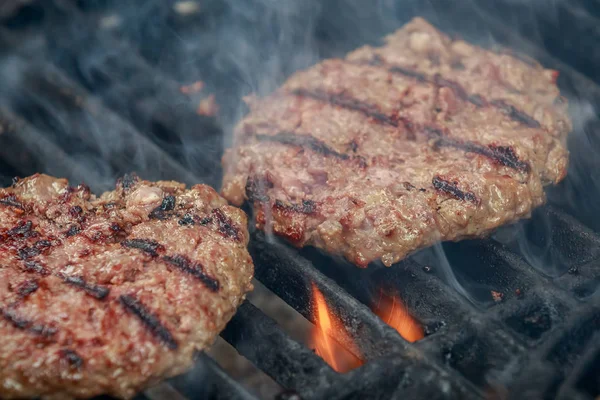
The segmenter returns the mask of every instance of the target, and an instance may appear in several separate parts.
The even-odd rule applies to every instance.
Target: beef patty
[[[12,187],[0,190],[0,373],[0,398],[62,397],[87,397],[104,394],[127,398],[158,380],[183,372],[192,364],[194,353],[211,345],[252,286],[253,263],[246,249],[248,238],[246,215],[240,210],[230,206],[210,187],[198,184],[187,190],[184,185],[174,182],[148,182],[129,175],[118,181],[116,190],[95,198],[86,186],[70,187],[66,180],[38,174],[16,182]]]
[[[417,18],[387,38],[383,48],[363,47],[347,55],[345,59],[330,59],[290,77],[282,87],[266,98],[248,97],[250,112],[236,127],[233,148],[227,151],[223,159],[226,170],[222,193],[233,204],[252,202],[258,226],[285,238],[297,246],[313,245],[335,254],[340,254],[361,267],[378,258],[388,266],[416,250],[442,240],[454,240],[483,236],[498,226],[530,216],[531,210],[545,202],[543,186],[565,178],[568,161],[565,139],[571,128],[565,99],[560,96],[556,83],[558,72],[545,69],[533,60],[503,51],[490,51],[447,37],[422,19]]]

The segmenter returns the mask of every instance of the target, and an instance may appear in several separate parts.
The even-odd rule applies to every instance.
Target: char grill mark
[[[448,80],[444,78],[439,74],[435,74],[433,81],[436,86],[441,87],[446,87],[451,89],[458,97],[464,101],[469,101],[469,96],[464,88],[458,83],[454,81]]]
[[[39,289],[39,285],[37,280],[33,279],[31,280],[25,281],[17,290],[18,295],[23,298],[26,297],[35,292]]]
[[[256,176],[252,177],[248,177],[245,187],[245,191],[247,199],[252,202],[267,202],[271,199],[267,194],[267,190],[273,187],[273,184],[269,181],[267,179]]]
[[[347,109],[358,112],[381,123],[395,127],[398,127],[398,122],[397,120],[382,113],[374,106],[343,94],[333,94],[324,92],[320,90],[311,91],[304,89],[296,89],[291,92],[295,95],[305,97],[309,97],[319,101],[327,103]]]
[[[487,105],[487,102],[481,95],[475,94],[468,96],[468,101],[477,106],[478,107],[483,107]]]
[[[25,260],[36,256],[40,254],[41,252],[38,248],[32,247],[25,247],[23,248],[18,250],[18,256],[21,260]]]
[[[168,218],[167,211],[172,211],[175,207],[176,200],[174,196],[168,195],[163,198],[161,205],[155,208],[148,216],[151,219],[157,219],[164,220]]]
[[[463,87],[457,82],[443,78],[440,74],[436,74],[432,79],[428,77],[424,74],[410,69],[395,66],[389,68],[388,71],[415,79],[419,82],[424,83],[431,83],[439,87],[446,87],[452,89],[456,95],[464,101],[470,102],[478,107],[482,107],[486,105],[485,99],[479,95],[469,95]]]
[[[429,127],[425,127],[424,129],[428,136],[433,139],[436,139],[436,146],[440,146],[451,147],[482,155],[500,164],[519,171],[526,172],[530,171],[530,165],[526,162],[520,160],[511,146],[498,146],[492,145],[486,146],[468,141],[462,141],[444,136],[443,132],[438,129]]]
[[[202,217],[204,218],[200,219],[199,224],[203,226],[213,222],[213,220],[212,218],[207,216],[208,217]]]
[[[460,190],[457,185],[459,183],[455,181],[452,182],[443,178],[439,176],[433,176],[432,183],[435,189],[442,192],[447,194],[459,200],[468,201],[474,204],[479,204],[479,200],[474,193]]]
[[[23,260],[25,260],[36,256],[40,254],[45,250],[51,247],[53,245],[47,240],[39,240],[32,245],[34,246],[27,246],[22,248],[18,250],[18,257]]]
[[[26,238],[34,236],[36,236],[37,233],[34,231],[32,231],[32,221],[26,221],[25,223],[21,222],[18,226],[13,228],[8,231],[7,231],[6,235],[12,238],[16,236],[22,236]]]
[[[390,72],[399,74],[404,75],[408,77],[413,78],[420,82],[428,82],[429,80],[425,75],[419,72],[410,69],[404,68],[397,66],[395,66],[388,69]],[[378,64],[376,65],[380,65],[382,64]]]
[[[53,336],[59,331],[55,328],[41,324],[36,324],[34,321],[28,320],[19,316],[12,310],[7,310],[0,308],[0,313],[4,319],[11,323],[15,328],[30,332],[31,333],[48,338]]]
[[[7,197],[0,199],[0,204],[2,204],[16,208],[23,210],[24,210],[24,206],[17,200],[16,196],[12,195],[7,196]]]
[[[120,244],[124,247],[138,249],[154,257],[158,256],[158,251],[162,251],[165,247],[153,240],[145,239],[133,238],[135,239],[129,239],[125,240]]]
[[[238,228],[234,226],[232,220],[224,214],[221,209],[217,208],[212,211],[212,214],[215,216],[219,232],[224,236],[238,241],[241,239],[240,234]]]
[[[122,295],[118,298],[120,302],[127,311],[139,318],[145,328],[147,328],[152,334],[154,336],[164,343],[169,349],[174,350],[178,348],[178,344],[168,328],[164,326],[156,315],[154,314],[133,295]]]
[[[74,225],[73,226],[72,225],[66,233],[65,233],[67,237],[71,237],[76,235],[80,233],[80,229],[78,226]]]
[[[45,267],[39,263],[34,261],[28,261],[24,263],[24,268],[27,272],[31,272],[36,273],[43,276],[47,276],[50,275],[50,271]]]
[[[60,276],[63,280],[66,283],[77,288],[81,289],[89,295],[99,300],[103,300],[109,295],[110,289],[103,286],[91,284],[85,281],[82,277],[78,276],[69,276],[60,274]]]
[[[280,200],[276,200],[273,207],[278,210],[285,212],[289,212],[305,214],[312,214],[316,213],[317,209],[317,205],[314,201],[310,200],[303,200],[301,204],[285,204]]]
[[[513,120],[532,128],[540,128],[541,126],[539,122],[510,104],[503,100],[492,100],[491,104],[498,108],[505,114],[509,116]]]
[[[429,79],[425,75],[415,71],[395,66],[388,69],[390,72],[402,74],[413,78],[420,82],[431,82],[440,87],[446,87],[450,88],[462,99],[470,102],[478,107],[486,106],[488,102],[484,97],[478,94],[469,95],[459,83],[444,79],[441,75],[436,74],[433,80]],[[531,128],[540,128],[541,124],[531,116],[502,100],[491,100],[489,103],[502,111],[506,115],[513,120]]]
[[[325,156],[331,156],[343,160],[348,160],[350,157],[346,154],[340,153],[334,150],[320,140],[308,135],[298,135],[292,132],[283,131],[273,135],[258,134],[254,136],[260,141],[272,141],[281,143],[287,145],[307,148]]]
[[[76,369],[80,369],[83,365],[84,361],[83,360],[75,350],[69,349],[64,349],[60,351],[60,355],[62,359],[66,361],[70,368]]]
[[[196,262],[192,262],[186,257],[182,255],[177,255],[173,256],[164,256],[163,260],[171,265],[201,281],[207,289],[213,292],[218,292],[220,287],[219,281],[206,273],[202,264]]]
[[[179,225],[183,226],[194,225],[195,223],[194,219],[192,215],[188,213],[186,213],[178,222]]]

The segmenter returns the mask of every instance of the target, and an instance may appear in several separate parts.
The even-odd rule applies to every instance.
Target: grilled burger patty
[[[445,36],[422,19],[417,18],[387,38],[385,46],[379,48],[363,47],[347,55],[346,59],[329,59],[307,70],[296,73],[278,90],[266,98],[251,97],[247,100],[251,111],[235,128],[235,146],[227,151],[223,159],[226,170],[222,193],[233,204],[239,205],[248,200],[253,204],[257,225],[287,239],[297,246],[313,245],[334,254],[340,254],[361,267],[378,258],[388,266],[416,250],[442,240],[454,240],[483,236],[498,226],[530,216],[531,210],[545,202],[543,186],[565,178],[568,161],[565,139],[571,128],[566,102],[556,86],[557,71],[547,70],[534,61],[502,51],[488,51]]]
[[[101,394],[126,397],[159,380],[183,372],[191,365],[194,352],[209,347],[252,287],[253,263],[246,249],[248,238],[246,215],[240,210],[230,206],[210,187],[198,184],[187,190],[184,185],[174,182],[147,182],[130,175],[118,181],[116,190],[95,198],[85,186],[69,187],[66,180],[38,174],[16,182],[12,187],[0,190],[0,398],[49,397],[55,398],[88,397]]]

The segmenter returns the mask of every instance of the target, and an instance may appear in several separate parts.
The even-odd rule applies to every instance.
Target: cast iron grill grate
[[[542,398],[593,399],[600,395],[600,245],[598,209],[589,208],[589,198],[597,198],[596,187],[571,177],[550,193],[551,204],[536,211],[532,220],[517,225],[516,232],[526,236],[531,247],[523,248],[515,239],[492,239],[446,244],[408,259],[391,268],[356,269],[308,249],[300,252],[254,231],[250,249],[256,264],[256,278],[310,321],[314,319],[310,285],[316,284],[344,325],[334,338],[366,364],[346,374],[338,374],[308,347],[294,340],[278,324],[249,302],[244,303],[221,336],[280,385],[307,399],[376,398]],[[40,171],[91,184],[96,191],[110,187],[115,177],[135,169],[148,179],[175,179],[189,184],[201,181],[218,187],[220,178],[219,154],[225,141],[220,127],[239,112],[239,97],[253,88],[257,76],[246,76],[220,53],[218,46],[231,23],[250,29],[257,44],[281,27],[260,28],[252,25],[253,13],[237,9],[234,2],[210,0],[198,3],[200,11],[182,15],[174,1],[60,0],[47,2],[29,2],[0,27],[0,150],[3,184],[13,175],[25,176]],[[574,105],[586,105],[596,115],[600,101],[597,71],[597,54],[579,54],[564,44],[547,45],[554,22],[545,9],[536,20],[544,25],[530,41],[517,34],[530,34],[521,20],[516,31],[496,17],[516,12],[513,8],[466,0],[449,7],[433,2],[402,2],[394,8],[396,27],[416,15],[423,15],[447,30],[486,44],[486,39],[521,51],[562,72],[558,83]],[[384,34],[376,29],[350,29],[352,18],[370,28],[379,16],[372,7],[348,0],[354,9],[338,15],[339,7],[311,2],[300,8],[298,25],[306,24],[317,33],[312,42],[321,57],[335,56]],[[141,394],[151,399],[163,397],[249,399],[256,397],[224,372],[210,357],[201,354],[196,367],[186,375],[169,380],[169,385]],[[374,291],[391,284],[425,328],[426,338],[411,344],[378,318],[369,308]],[[562,36],[570,40],[576,35],[583,49],[594,43],[593,25],[599,20],[596,3],[580,0],[561,14],[561,21],[578,27]],[[225,105],[219,121],[198,115],[196,100],[180,93],[180,84],[201,79],[218,94],[220,103]],[[573,169],[598,167],[581,147],[598,142],[600,127],[595,117],[577,123],[569,145],[573,152]],[[281,46],[302,46],[301,38],[293,37],[279,44],[267,43],[255,52],[281,51]],[[562,193],[576,194],[579,186],[590,187],[585,198],[565,202]],[[434,256],[442,248],[456,275],[456,283],[448,278],[444,258]],[[282,64],[280,81],[299,64]],[[259,13],[269,2],[253,1]],[[491,291],[501,293],[501,302],[493,299]]]

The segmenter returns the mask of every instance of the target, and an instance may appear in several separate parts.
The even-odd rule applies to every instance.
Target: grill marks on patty
[[[201,263],[191,261],[186,257],[182,255],[165,255],[161,259],[168,264],[176,267],[180,270],[197,278],[210,290],[214,292],[218,291],[220,287],[219,281],[207,273]],[[143,239],[131,239],[121,243],[126,247],[139,249],[153,257],[158,257],[158,249],[163,252],[166,247],[153,240]],[[241,236],[238,230],[234,228],[230,219],[219,209],[215,209],[213,212],[219,224],[219,229],[224,236],[235,238],[237,240],[241,240]],[[80,287],[85,288],[83,280]]]
[[[216,221],[217,226],[218,230],[223,236],[239,241],[241,240],[241,235],[239,229],[234,225],[232,220],[227,216],[223,212],[220,208],[212,209],[212,214],[214,218],[213,221]]]
[[[18,329],[30,332],[30,333],[47,338],[51,338],[53,336],[58,332],[57,328],[38,323],[35,321],[29,320],[18,315],[15,309],[6,309],[0,308],[0,315],[13,326]]]
[[[154,336],[165,344],[169,349],[174,350],[178,348],[178,344],[174,337],[167,327],[163,325],[159,318],[151,311],[139,300],[134,295],[121,295],[119,298],[121,305],[129,312],[138,318],[142,323]]]
[[[1,204],[19,209],[24,210],[24,207],[22,203],[18,201],[14,195],[11,195],[0,199],[0,204]]]
[[[503,100],[486,100],[481,94],[470,94],[457,82],[445,78],[439,73],[430,78],[421,72],[398,66],[393,66],[388,68],[390,72],[404,75],[420,82],[432,83],[437,87],[450,88],[461,100],[469,102],[478,107],[483,107],[490,104],[515,121],[531,128],[541,128],[541,124],[530,116]],[[409,137],[414,139],[419,127],[407,118],[398,116],[388,116],[380,112],[377,106],[363,102],[343,93],[332,94],[320,89],[310,90],[301,88],[292,90],[292,94],[303,97],[307,97],[353,111],[359,112],[366,116],[386,125],[398,127],[400,121],[406,129]],[[486,146],[472,142],[453,139],[448,135],[435,134],[440,137],[446,136],[439,141],[437,145],[451,147],[468,152],[477,153],[505,166],[523,172],[529,172],[531,166],[526,162],[520,161],[512,148],[508,146],[494,145]],[[260,141],[273,141],[288,145],[307,148],[325,156],[330,156],[343,160],[354,158],[359,159],[362,167],[367,166],[364,158],[358,155],[352,157],[347,154],[337,152],[324,142],[311,136],[287,131],[283,131],[274,135],[256,134],[255,137]],[[374,66],[383,66],[383,60],[379,57],[367,64]],[[435,130],[424,126],[425,133],[429,135]]]
[[[277,199],[273,207],[275,209],[281,211],[285,213],[293,213],[308,214],[308,215],[317,213],[317,203],[311,200],[302,200],[302,202],[298,204],[293,203],[287,204],[278,199]]]
[[[65,283],[77,288],[82,289],[86,293],[91,296],[99,300],[103,300],[109,295],[110,289],[106,287],[99,285],[92,284],[85,281],[83,277],[79,276],[69,276],[62,274],[58,275],[62,278]]]
[[[51,274],[49,270],[46,267],[39,263],[34,261],[27,261],[23,263],[25,271],[32,272],[39,274],[43,276],[46,276]]]
[[[121,246],[128,248],[138,249],[153,257],[158,256],[158,252],[164,250],[164,246],[161,245],[157,242],[153,240],[147,239],[134,238],[132,239],[128,239],[121,242]]]
[[[497,100],[493,100],[489,103],[501,110],[504,114],[508,115],[510,118],[527,126],[534,128],[540,128],[541,126],[539,122],[527,114],[522,111],[518,110],[515,106],[509,104],[504,100],[499,99]]]
[[[257,133],[253,136],[260,142],[275,142],[290,146],[293,146],[311,150],[326,157],[332,157],[344,161],[356,162],[359,168],[365,168],[367,164],[365,158],[359,155],[350,155],[336,151],[324,142],[308,134],[299,134],[294,132],[282,131],[274,135],[270,135],[259,133]],[[352,151],[356,152],[356,148]]]
[[[28,205],[25,210],[0,204],[0,212],[4,217],[0,229],[0,254],[4,267],[1,276],[4,280],[0,296],[0,334],[7,343],[0,358],[14,353],[12,349],[35,348],[35,352],[21,351],[15,364],[6,357],[0,363],[0,379],[14,379],[23,389],[0,389],[10,397],[36,397],[47,395],[59,397],[84,397],[90,394],[128,398],[174,369],[191,365],[194,351],[206,348],[229,320],[251,287],[252,263],[246,249],[247,235],[245,214],[230,206],[211,188],[205,185],[196,185],[189,189],[177,182],[147,182],[134,177],[121,180],[116,190],[97,197],[86,197],[78,193],[66,196],[68,181],[35,174],[12,188],[0,189],[2,198],[9,194]],[[134,360],[149,351],[154,355],[141,366]],[[28,370],[40,384],[35,387],[27,387]],[[33,368],[41,360],[49,367],[42,373]],[[75,225],[80,236],[73,238],[65,234]],[[65,384],[57,386],[52,382],[65,378]],[[110,236],[110,240],[96,240],[101,236]],[[126,372],[113,375],[116,368]],[[197,246],[189,246],[191,240],[196,240]],[[65,371],[74,376],[64,377]]]
[[[444,178],[436,174],[432,180],[432,184],[436,190],[447,194],[456,199],[465,201],[465,200],[477,205],[481,202],[474,193],[468,191],[464,191],[458,188],[458,181],[451,181]]]
[[[343,160],[347,160],[351,157],[349,155],[337,152],[322,141],[309,135],[304,135],[286,131],[282,131],[274,135],[256,134],[255,137],[259,142],[267,142],[271,141],[281,143],[287,145],[307,148],[324,156],[331,156]]]
[[[36,279],[32,279],[24,282],[18,287],[17,292],[18,295],[23,298],[26,297],[35,292],[39,289],[39,285],[37,280]]]
[[[251,112],[235,127],[236,145],[223,159],[226,169],[222,193],[237,206],[246,199],[252,202],[257,228],[271,231],[298,246],[314,246],[331,253],[341,254],[362,268],[376,259],[388,266],[437,240],[454,240],[485,235],[499,226],[528,216],[530,211],[544,202],[543,186],[564,179],[568,155],[561,142],[570,126],[565,105],[551,106],[558,92],[550,71],[538,65],[532,69],[515,60],[494,57],[490,53],[464,42],[446,37],[424,21],[417,19],[404,28],[386,37],[383,47],[364,46],[342,58],[330,59],[292,75],[274,94],[264,97],[252,96],[247,100]],[[368,161],[367,170],[352,168],[330,152],[316,151],[287,134],[282,143],[306,148],[296,151],[271,143],[279,130],[320,139],[319,145],[351,157],[362,156]],[[388,234],[393,226],[401,227],[392,238]],[[525,110],[541,120],[538,124]],[[253,140],[256,133],[267,134]]]
[[[446,136],[440,129],[425,126],[424,131],[428,137],[435,140],[435,146],[442,147],[450,147],[477,154],[484,156],[499,164],[503,165],[515,170],[522,172],[530,172],[530,166],[528,162],[521,161],[516,154],[513,148],[509,146],[502,146],[490,145],[486,146],[470,141],[464,141]]]
[[[204,286],[213,292],[218,292],[220,286],[219,281],[206,273],[202,264],[196,262],[192,262],[186,257],[182,255],[177,255],[173,256],[164,256],[163,260],[170,265],[174,266],[185,273],[190,275],[199,280],[204,284]]]
[[[458,97],[473,104],[478,107],[483,107],[489,104],[500,110],[504,114],[513,120],[525,126],[532,128],[541,128],[541,124],[526,113],[509,104],[504,99],[493,99],[488,101],[480,94],[468,94],[464,88],[457,82],[443,78],[440,74],[435,74],[432,78],[420,72],[408,68],[396,66],[390,66],[387,71],[408,77],[422,83],[431,83],[439,87],[451,88]],[[370,62],[367,64],[374,65],[383,66],[383,60],[379,57],[379,63]]]
[[[398,127],[398,120],[379,111],[378,107],[361,101],[343,93],[330,93],[320,90],[295,89],[291,92],[295,95],[303,97],[309,97],[319,101],[361,113],[367,117],[371,118],[380,123],[395,127]]]

